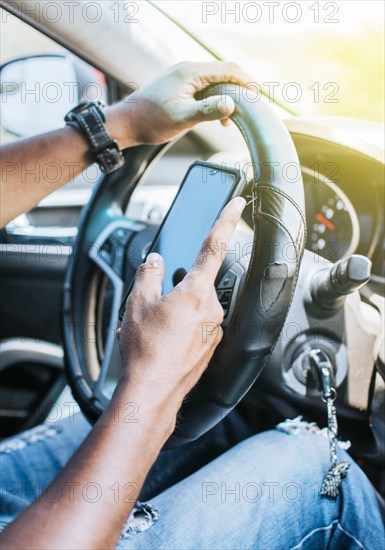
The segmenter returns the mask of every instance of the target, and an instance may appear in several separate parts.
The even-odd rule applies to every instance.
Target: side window
[[[20,138],[38,134],[63,126],[63,118],[66,112],[83,99],[107,101],[107,87],[104,75],[23,21],[1,9],[1,44],[0,51],[1,73],[0,103],[1,125],[1,144]]]
[[[101,100],[108,104],[107,84],[105,75],[32,27],[0,8],[1,33],[0,38],[0,143],[3,144],[63,127],[65,114],[82,100]],[[39,242],[44,239],[56,240],[61,243],[71,242],[76,235],[76,229],[82,209],[89,199],[93,187],[100,177],[100,171],[96,165],[92,165],[61,189],[48,196],[33,210],[16,218],[6,228],[8,242]]]

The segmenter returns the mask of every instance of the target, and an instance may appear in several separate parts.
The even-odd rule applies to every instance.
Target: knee
[[[242,443],[239,450],[242,456],[240,462],[245,461],[246,463],[251,460],[262,476],[280,479],[290,479],[303,482],[312,483],[323,479],[330,466],[328,439],[322,435],[320,431],[306,431],[295,434],[281,431],[277,429],[265,432],[252,437]]]

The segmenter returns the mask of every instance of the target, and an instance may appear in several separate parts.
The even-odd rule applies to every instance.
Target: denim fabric
[[[123,530],[116,549],[148,549],[152,548],[183,549],[251,548],[265,550],[322,548],[383,550],[385,539],[382,503],[363,472],[343,450],[338,449],[339,459],[350,459],[351,465],[347,477],[342,481],[340,495],[335,502],[319,497],[320,486],[329,467],[329,452],[327,440],[314,430],[298,430],[296,435],[279,430],[268,431],[246,439],[224,452],[224,447],[236,443],[238,437],[234,431],[226,443],[226,422],[217,431],[189,446],[162,453],[149,475],[141,496],[151,500],[147,503],[138,503]],[[3,442],[0,447],[1,499],[1,520],[3,528],[37,497],[69,459],[89,431],[89,425],[80,414],[58,423],[45,425]],[[212,461],[202,467],[207,458]],[[201,468],[189,475],[196,467]]]

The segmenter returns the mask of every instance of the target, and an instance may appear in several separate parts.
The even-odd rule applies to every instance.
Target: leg
[[[56,476],[77,449],[88,434],[91,427],[81,414],[75,414],[59,422],[47,423],[3,441],[0,445],[0,469],[1,475],[0,498],[1,509],[0,518],[0,531],[36,499]],[[250,435],[250,431],[235,411],[219,425],[197,441],[185,446],[161,453],[149,474],[141,495],[143,501],[157,494],[186,477],[227,450],[231,446]],[[53,487],[52,499],[60,498]]]
[[[75,451],[80,445],[91,429],[90,425],[81,414],[76,414],[55,423],[47,423],[27,431],[4,441],[0,444],[0,467],[1,477],[0,500],[1,505],[0,530],[13,520],[20,512],[31,504],[42,492],[67,462]]]
[[[348,459],[352,462],[348,475],[342,482],[340,494],[336,502],[319,497],[320,486],[329,467],[329,452],[327,440],[319,434],[303,433],[292,435],[277,431],[268,431],[244,441],[193,475],[153,499],[152,504],[157,511],[157,521],[139,523],[138,529],[123,530],[121,538],[117,545],[118,549],[144,549],[153,548],[182,549],[251,548],[263,550],[329,548],[333,549],[352,548],[383,549],[385,533],[379,501],[373,488],[362,471],[343,451],[339,450],[340,459]]]
[[[140,495],[140,500],[147,500],[152,498],[195,472],[225,452],[230,448],[253,434],[253,432],[236,408],[216,426],[197,440],[183,446],[161,452],[157,460],[150,471]]]

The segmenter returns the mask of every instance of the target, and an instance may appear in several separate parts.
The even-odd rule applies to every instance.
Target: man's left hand
[[[203,63],[183,62],[169,69],[165,74],[142,90],[134,94],[119,104],[122,120],[126,111],[128,131],[131,135],[131,145],[148,144],[158,144],[167,142],[186,132],[199,122],[218,120],[224,125],[228,125],[229,117],[233,112],[235,107],[233,100],[228,96],[214,96],[200,101],[195,99],[195,94],[211,84],[224,83],[231,83],[246,86],[251,79],[236,63],[226,62],[211,62]]]

